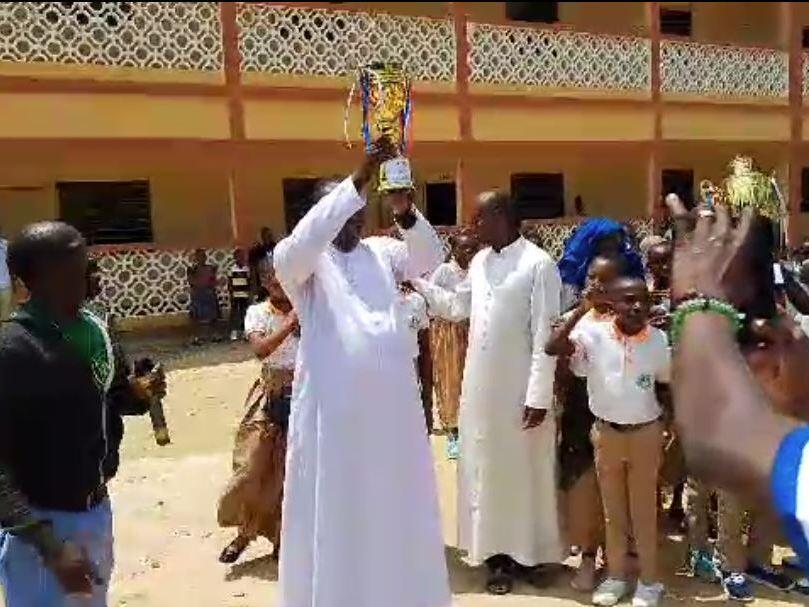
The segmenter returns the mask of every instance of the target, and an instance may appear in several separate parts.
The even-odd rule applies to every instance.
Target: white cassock
[[[561,283],[557,268],[547,253],[522,237],[498,253],[489,247],[479,252],[471,263],[467,279],[451,292],[426,281],[415,280],[416,287],[426,296],[432,312],[452,321],[470,317],[470,334],[462,389],[459,424],[460,439],[458,516],[460,548],[467,552],[467,561],[476,566],[495,554],[506,554],[525,566],[559,561],[561,554],[556,488],[556,432],[554,414],[550,410],[541,426],[527,431],[522,429],[523,408],[551,409],[556,359],[543,353],[553,320],[559,315]]]
[[[352,252],[342,253],[331,244],[347,220],[366,204],[349,177],[314,206],[274,251],[275,270],[300,319],[301,333],[288,438],[288,454],[284,496],[280,566],[280,607],[443,607],[451,602],[441,529],[434,470],[408,338],[396,319],[397,282],[433,270],[444,256],[439,236],[420,214],[415,227],[403,231],[404,242],[389,238],[366,238]]]

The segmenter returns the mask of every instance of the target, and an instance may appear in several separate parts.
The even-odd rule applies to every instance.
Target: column
[[[232,239],[234,244],[247,244],[249,237],[245,230],[248,220],[242,199],[240,182],[243,169],[241,161],[242,155],[238,150],[239,144],[245,140],[244,106],[242,97],[241,78],[241,58],[239,50],[239,35],[237,21],[238,2],[219,2],[222,27],[223,51],[226,93],[227,91],[230,141],[233,149],[229,155],[229,202]]]
[[[454,24],[454,32],[456,39],[456,101],[458,116],[458,128],[460,143],[455,179],[456,186],[457,222],[461,224],[469,221],[474,213],[474,199],[476,195],[466,170],[468,162],[464,160],[464,152],[467,148],[466,144],[473,139],[471,124],[471,111],[469,89],[470,68],[469,63],[468,18],[462,2],[451,2],[450,8]]]
[[[650,80],[651,87],[650,96],[653,112],[653,137],[650,145],[647,166],[648,192],[647,209],[648,216],[654,219],[658,218],[663,207],[662,198],[661,168],[663,147],[660,54],[661,41],[660,24],[660,2],[645,2],[646,24],[651,43]]]
[[[787,200],[790,218],[787,231],[787,242],[794,246],[799,236],[795,220],[801,211],[802,188],[801,184],[802,164],[803,166],[801,151],[802,144],[803,104],[803,54],[801,29],[796,16],[795,4],[791,2],[780,2],[781,45],[783,50],[787,51],[789,56],[789,94],[790,138],[788,148],[788,162],[787,171],[788,177]]]

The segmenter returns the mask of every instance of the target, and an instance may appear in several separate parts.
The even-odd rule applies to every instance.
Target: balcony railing
[[[643,91],[650,90],[651,54],[649,41],[641,38],[614,36],[602,36],[585,33],[539,29],[527,27],[499,26],[474,23],[469,28],[471,81],[478,83],[520,85],[532,87]]]
[[[0,61],[17,62],[43,62],[61,64],[77,64],[159,69],[198,70],[219,70],[222,66],[222,37],[218,4],[203,2],[1,2],[0,7]]]
[[[252,72],[343,77],[353,72],[359,66],[374,61],[399,61],[413,77],[424,80],[455,81],[456,48],[452,20],[345,11],[326,10],[253,3],[240,3],[237,22],[240,30],[240,47],[243,71]]]
[[[663,41],[661,45],[661,89],[664,93],[687,94],[702,96],[718,97],[789,98],[788,53],[770,49],[724,46],[676,41]]]
[[[97,65],[114,67],[213,72],[223,71],[223,32],[220,2],[0,2],[0,62]],[[401,62],[415,79],[452,83],[456,78],[456,38],[453,20],[263,3],[242,2],[237,5],[236,22],[242,71],[253,74],[346,77],[361,65],[376,60]],[[649,39],[519,26],[470,23],[466,32],[471,83],[526,89],[552,89],[611,92],[649,93],[652,81],[651,46]],[[666,40],[661,43],[661,89],[665,95],[783,101],[788,98],[788,54],[772,49],[725,46]],[[809,68],[804,64],[804,93],[809,95]]]

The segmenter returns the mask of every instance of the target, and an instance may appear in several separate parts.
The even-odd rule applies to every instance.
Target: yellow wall
[[[129,180],[148,179],[151,187],[153,231],[156,244],[172,246],[219,245],[232,240],[228,202],[228,185],[226,172],[186,169],[169,169],[158,165],[118,166],[89,163],[83,166],[78,162],[68,162],[61,165],[15,166],[5,162],[0,167],[0,225],[5,233],[13,234],[26,224],[34,221],[58,218],[58,198],[55,184],[59,181]]]
[[[282,100],[246,100],[245,105],[245,124],[247,137],[251,139],[284,140],[315,140],[344,141],[345,103],[341,101],[313,100],[291,102]],[[413,124],[413,138],[417,141],[451,141],[459,138],[458,116],[456,107],[449,102],[445,104],[426,103],[418,105]],[[348,131],[351,140],[357,142],[361,139],[361,112],[356,104],[351,110]]]
[[[647,166],[642,151],[627,149],[617,153],[613,147],[583,146],[577,149],[566,146],[532,146],[526,144],[475,156],[466,162],[467,178],[473,191],[478,192],[495,188],[509,189],[511,175],[517,173],[564,173],[565,203],[567,215],[574,214],[574,198],[578,195],[582,197],[586,213],[590,215],[608,215],[619,218],[629,218],[645,215],[647,195]]]
[[[692,13],[692,36],[694,40],[705,42],[734,43],[750,45],[778,47],[780,43],[779,2],[690,2]]]
[[[227,105],[225,99],[209,98],[170,97],[124,94],[0,94],[0,138],[148,138],[152,137],[171,138],[197,138],[224,139],[229,137],[229,129]]]
[[[789,117],[786,109],[750,109],[719,105],[711,107],[703,106],[683,106],[668,107],[664,109],[662,118],[663,138],[673,140],[738,141],[789,141]]]
[[[646,140],[653,137],[653,116],[651,107],[622,106],[614,105],[597,109],[576,104],[566,103],[558,105],[511,107],[483,106],[475,108],[472,114],[472,126],[475,139],[482,141],[627,141]]]

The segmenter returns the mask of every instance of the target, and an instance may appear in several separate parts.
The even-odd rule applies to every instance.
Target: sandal
[[[225,547],[219,557],[219,562],[226,564],[232,564],[236,562],[245,550],[249,544],[249,540],[246,541],[245,539],[237,536],[229,545]]]
[[[502,567],[496,567],[490,574],[486,584],[487,592],[492,595],[499,596],[510,594],[513,589],[513,577],[508,571],[508,570]]]

